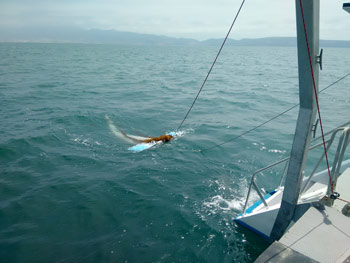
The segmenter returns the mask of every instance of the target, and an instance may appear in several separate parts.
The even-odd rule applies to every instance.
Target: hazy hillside
[[[128,32],[124,32],[112,30],[102,30],[94,29],[88,30],[60,28],[51,28],[31,29],[26,28],[9,31],[0,29],[0,42],[33,42],[56,43],[85,43],[108,44],[135,45],[211,45],[218,46],[222,43],[223,39],[210,39],[202,41],[186,38],[176,38],[146,34],[141,34]],[[230,38],[227,42],[227,45],[232,46],[296,46],[296,37],[269,37],[267,38],[234,40]],[[321,40],[321,47],[350,47],[350,41]]]

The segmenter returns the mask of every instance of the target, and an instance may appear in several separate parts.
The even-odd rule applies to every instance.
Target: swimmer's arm
[[[144,142],[142,140],[138,140],[127,135],[125,131],[123,130],[125,129],[120,128],[121,132],[126,138],[130,139],[135,142],[137,143]]]
[[[149,143],[153,141],[157,141],[157,138],[151,138],[147,139],[140,141],[144,143]]]

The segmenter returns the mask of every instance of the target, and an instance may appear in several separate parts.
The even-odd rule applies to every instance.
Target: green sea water
[[[269,245],[263,239],[235,224],[232,219],[242,211],[252,172],[287,156],[290,150],[298,112],[297,108],[263,127],[232,142],[203,153],[199,151],[230,139],[276,115],[298,102],[297,49],[292,47],[225,47],[198,101],[181,129],[182,135],[169,143],[138,153],[127,151],[130,145],[116,137],[108,127],[105,115],[128,133],[155,136],[176,130],[192,102],[217,52],[217,47],[192,46],[188,47],[61,44],[24,44],[2,43],[0,47],[0,262],[251,262]],[[346,78],[320,95],[321,113],[326,131],[349,120],[350,112],[350,79]],[[324,52],[323,70],[320,74],[320,90],[350,72],[350,49],[327,48]],[[279,182],[279,169],[260,175],[258,182],[267,190],[273,189]]]

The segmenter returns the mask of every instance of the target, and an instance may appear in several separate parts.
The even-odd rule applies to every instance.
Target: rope
[[[331,186],[331,191],[333,194],[333,185],[330,170],[327,152],[326,143],[325,141],[323,128],[318,98],[316,85],[315,82],[314,72],[312,62],[309,44],[307,32],[305,23],[305,19],[303,9],[302,0],[299,0],[300,4],[302,18],[303,22],[305,37],[306,43],[307,45],[308,55],[310,67],[312,77],[313,85],[318,114],[320,125],[321,130],[322,138],[326,160],[329,178],[330,188]]]
[[[260,124],[249,130],[248,130],[233,138],[223,142],[215,145],[211,147],[201,150],[200,151],[202,152],[211,150],[215,148],[223,145],[233,141],[253,131],[270,122],[276,119],[281,116],[290,111],[300,105],[298,103],[279,114]],[[350,71],[349,73],[340,78],[323,89],[318,92],[321,93],[329,88],[333,86],[350,75]]]
[[[350,204],[350,201],[345,200],[338,197],[337,200],[339,200],[343,202],[345,202],[349,204]]]
[[[279,117],[283,115],[294,108],[298,106],[300,104],[297,104],[295,105],[283,112],[262,123],[249,130],[248,130],[233,138],[229,140],[206,149],[200,151],[202,151],[202,152],[210,150],[217,147],[235,140],[257,129],[266,124]]]
[[[177,129],[178,130],[180,129],[187,118],[192,109],[200,94],[215,64],[224,46],[233,27],[244,4],[245,2],[245,0],[243,0],[230,27],[226,36],[212,64],[210,69],[207,74],[196,96],[193,102],[185,116],[181,123]]]

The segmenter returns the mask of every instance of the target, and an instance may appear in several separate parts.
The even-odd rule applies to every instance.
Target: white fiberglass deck
[[[284,235],[278,242],[274,242],[255,262],[266,262],[336,262],[338,263],[343,262],[350,263],[350,217],[343,215],[340,211],[346,203],[342,201],[337,200],[333,207],[323,206],[318,203],[310,208]],[[350,194],[349,190],[350,180],[350,169],[348,169],[339,177],[337,190],[341,195],[342,199],[349,200]]]
[[[310,207],[308,211],[286,233],[279,241],[272,244],[255,262],[293,262],[297,259],[301,262],[350,262],[350,218],[343,215],[336,209],[325,206],[324,208],[320,208]]]

